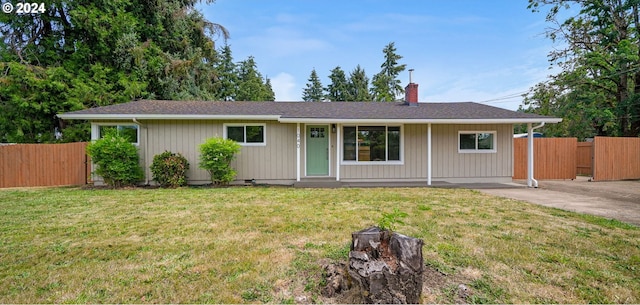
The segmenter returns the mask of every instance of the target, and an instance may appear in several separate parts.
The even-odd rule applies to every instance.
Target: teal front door
[[[325,176],[329,175],[329,130],[327,125],[306,125],[306,156],[307,176]]]

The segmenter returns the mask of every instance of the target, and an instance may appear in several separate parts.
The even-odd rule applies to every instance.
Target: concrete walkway
[[[640,226],[640,181],[591,182],[585,177],[579,177],[575,180],[551,181],[539,181],[539,189],[527,188],[513,188],[477,189],[484,193],[497,196],[516,199],[565,210],[601,216]],[[516,181],[520,184],[526,185],[526,181]]]

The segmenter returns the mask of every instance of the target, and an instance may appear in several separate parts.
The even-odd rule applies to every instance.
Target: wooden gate
[[[635,179],[640,179],[640,138],[608,137],[595,137],[594,142],[594,158],[593,179],[597,181]]]
[[[577,175],[582,175],[591,176],[593,172],[593,142],[578,142],[577,145]]]
[[[576,158],[577,142],[577,138],[534,138],[534,177],[537,179],[575,179],[577,162]],[[513,179],[527,179],[527,138],[516,138],[514,141],[514,170]]]
[[[5,187],[59,186],[64,185],[79,185],[86,184],[90,174],[90,168],[86,151],[87,142],[56,144],[27,144],[5,145],[0,146],[0,188]]]

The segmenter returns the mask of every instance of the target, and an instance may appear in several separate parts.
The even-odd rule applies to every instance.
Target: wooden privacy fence
[[[577,156],[577,138],[534,138],[534,179],[576,179]],[[527,179],[527,138],[514,138],[514,170],[513,179]]]
[[[59,144],[21,144],[0,146],[0,188],[5,187],[57,186],[64,185],[77,185],[86,184],[90,174],[90,168],[86,151],[87,142]]]
[[[593,144],[593,180],[597,181],[635,179],[640,179],[640,138],[604,137],[595,137]]]

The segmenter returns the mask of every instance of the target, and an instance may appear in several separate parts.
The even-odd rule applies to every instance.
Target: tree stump
[[[384,303],[389,304],[415,304],[420,302],[423,281],[422,278],[424,267],[422,252],[423,240],[380,229],[376,227],[372,227],[353,233],[349,256],[349,273],[355,283],[359,286],[364,302],[374,304]]]

